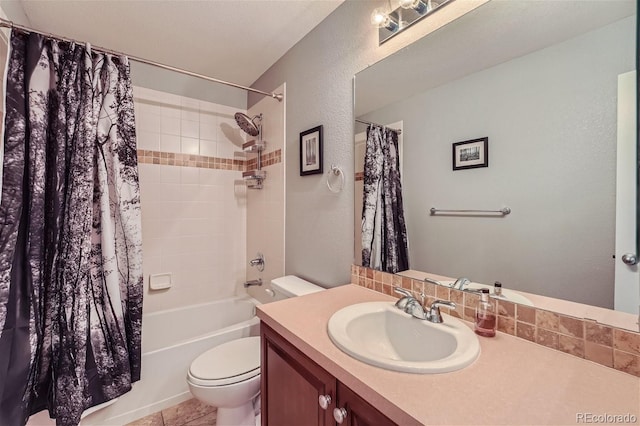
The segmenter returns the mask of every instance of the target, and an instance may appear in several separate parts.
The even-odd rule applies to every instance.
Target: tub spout
[[[250,280],[244,283],[244,287],[247,288],[253,286],[262,286],[262,279],[260,278],[256,280]]]

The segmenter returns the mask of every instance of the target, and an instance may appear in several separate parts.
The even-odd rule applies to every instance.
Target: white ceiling
[[[9,19],[18,23],[65,37],[89,42],[93,45],[110,49],[243,85],[249,86],[283,55],[345,0],[150,0],[12,0],[0,2]],[[21,17],[20,7],[29,21]]]

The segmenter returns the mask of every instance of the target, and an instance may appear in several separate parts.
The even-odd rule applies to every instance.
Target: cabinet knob
[[[330,395],[321,395],[318,397],[318,401],[320,406],[323,410],[326,410],[329,406],[331,403],[332,399]]]
[[[346,409],[342,408],[335,408],[333,411],[333,416],[336,423],[341,424],[343,423],[347,416],[347,412]]]

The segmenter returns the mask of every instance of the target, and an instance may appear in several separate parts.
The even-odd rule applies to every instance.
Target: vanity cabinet
[[[262,361],[261,379],[262,426],[304,426],[311,425],[326,426],[339,424],[334,418],[334,412],[338,418],[343,417],[342,425],[364,426],[369,425],[382,426],[394,424],[391,420],[310,359],[267,325],[261,322],[261,353]],[[321,396],[327,408],[322,408],[320,402]]]

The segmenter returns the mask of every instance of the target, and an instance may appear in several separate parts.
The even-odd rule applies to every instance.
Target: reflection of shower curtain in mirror
[[[408,269],[408,258],[407,237],[403,209],[399,164],[398,137],[397,131],[379,126],[369,125],[367,129],[367,137],[365,155],[362,224],[362,266],[393,273]]]
[[[46,408],[59,425],[77,425],[84,409],[112,399],[130,390],[131,383],[140,379],[140,347],[142,308],[142,286],[141,219],[132,90],[127,59],[92,52],[86,46],[57,41],[38,35],[12,31],[7,75],[2,196],[0,206],[0,425],[23,425],[29,415]]]

